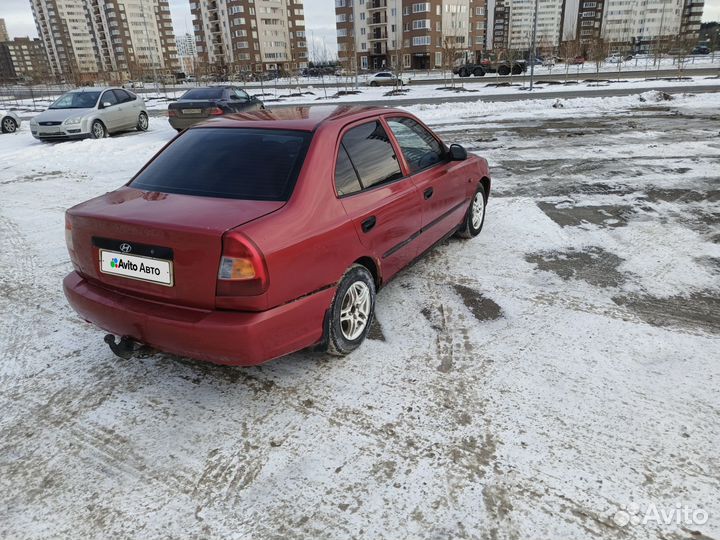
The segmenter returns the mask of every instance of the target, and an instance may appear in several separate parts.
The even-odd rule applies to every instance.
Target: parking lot
[[[121,185],[175,134],[163,119],[153,117],[149,132],[99,140],[44,145],[33,140],[25,124],[18,135],[0,136],[0,430],[0,537],[5,538],[500,538],[720,538],[720,408],[718,351],[720,331],[720,93],[656,101],[653,95],[616,98],[494,104],[422,105],[409,108],[446,139],[488,158],[494,179],[484,232],[471,242],[450,239],[398,276],[377,296],[377,322],[363,347],[343,359],[306,351],[254,368],[220,367],[161,354],[130,360],[115,358],[102,340],[103,333],[78,319],[64,299],[60,281],[71,268],[65,249],[63,212],[67,207]],[[708,518],[694,523],[622,519],[642,515],[650,508],[703,510]]]

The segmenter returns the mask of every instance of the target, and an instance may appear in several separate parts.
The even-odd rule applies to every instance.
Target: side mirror
[[[103,102],[101,108],[107,108],[112,106],[112,103],[108,102]]]
[[[461,161],[467,159],[467,151],[461,145],[457,144],[452,144],[449,149],[449,153],[451,161]]]

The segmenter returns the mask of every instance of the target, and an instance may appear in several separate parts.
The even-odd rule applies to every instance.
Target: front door
[[[420,194],[422,213],[421,225],[422,231],[417,240],[419,254],[446,236],[453,228],[461,222],[469,204],[467,189],[467,177],[460,172],[463,162],[449,160],[442,144],[423,126],[412,118],[403,116],[386,117],[387,123],[395,138],[403,154],[409,173]]]
[[[412,179],[404,176],[392,144],[380,120],[374,119],[352,126],[344,132],[338,148],[335,171],[335,181],[337,192],[349,217],[353,221],[360,241],[380,264],[383,280],[387,280],[416,257],[417,245],[413,240],[421,226],[420,195]]]

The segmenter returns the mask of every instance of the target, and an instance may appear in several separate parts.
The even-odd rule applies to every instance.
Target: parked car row
[[[126,89],[109,87],[83,87],[66,93],[50,105],[48,109],[29,121],[31,133],[36,139],[44,141],[71,140],[89,138],[99,139],[116,133],[130,130],[147,131],[149,127],[149,117],[144,100]],[[168,104],[168,116],[170,125],[177,131],[181,131],[197,123],[212,117],[264,109],[263,102],[236,86],[214,86],[190,89],[175,102]],[[15,133],[22,122],[18,115],[9,111],[0,111],[0,127],[3,133]]]

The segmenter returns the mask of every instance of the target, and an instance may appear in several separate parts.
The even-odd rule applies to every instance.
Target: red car
[[[69,304],[86,320],[112,333],[105,338],[117,354],[130,357],[138,344],[175,354],[222,364],[253,365],[317,344],[333,354],[347,354],[362,344],[371,323],[377,290],[408,264],[437,243],[456,233],[467,239],[480,233],[491,184],[486,160],[470,155],[458,144],[448,147],[420,121],[405,111],[373,107],[340,106],[336,107],[286,108],[228,116],[189,128],[168,144],[124,187],[73,207],[66,214],[66,239],[74,270],[63,281]],[[123,337],[118,344],[112,334]]]

